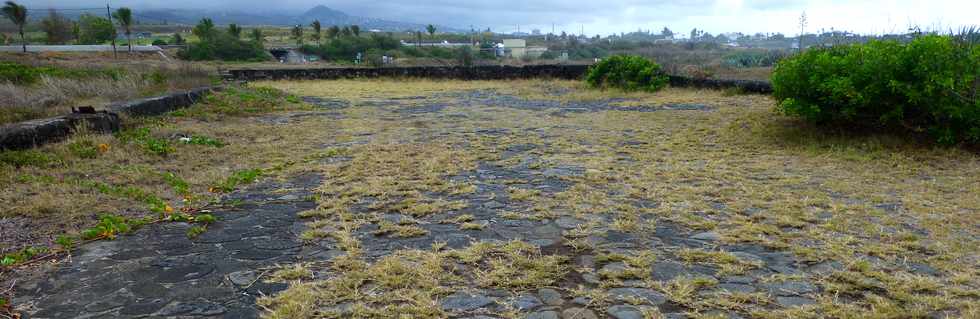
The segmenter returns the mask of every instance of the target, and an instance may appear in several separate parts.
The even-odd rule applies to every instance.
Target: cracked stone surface
[[[551,196],[576,186],[569,178],[587,176],[586,168],[569,165],[539,166],[541,145],[525,144],[511,145],[502,151],[502,159],[516,158],[520,164],[509,166],[482,161],[477,169],[449,177],[453,182],[467,182],[477,187],[476,193],[446,197],[451,200],[465,200],[479,229],[460,230],[458,226],[438,222],[464,213],[454,211],[418,219],[428,234],[406,239],[372,235],[378,225],[366,225],[356,231],[367,259],[376,259],[401,249],[426,249],[439,242],[450,248],[463,248],[475,241],[523,240],[540,247],[547,254],[564,254],[575,269],[556,286],[517,292],[457,291],[438,301],[438,306],[459,318],[498,318],[487,314],[506,306],[530,319],[591,318],[644,319],[644,311],[656,310],[671,318],[683,318],[688,309],[640,280],[624,280],[606,288],[611,304],[598,306],[589,298],[570,293],[579,287],[598,289],[604,274],[622,274],[634,270],[621,261],[597,261],[597,253],[619,253],[630,256],[640,251],[655,251],[656,260],[638,271],[655,281],[666,282],[699,278],[715,282],[708,292],[762,293],[774,300],[772,307],[794,307],[813,304],[820,287],[808,281],[808,275],[830,272],[843,266],[831,262],[809,265],[790,253],[752,244],[726,245],[718,232],[692,229],[669,220],[657,220],[653,231],[628,233],[612,229],[613,218],[598,213],[590,220],[569,216],[540,219],[503,219],[502,212],[528,210],[529,204],[512,199],[508,193],[510,186],[541,191],[541,196]],[[15,303],[30,306],[26,318],[147,317],[200,318],[255,318],[261,314],[255,303],[256,297],[275,294],[287,288],[287,284],[266,282],[262,277],[266,268],[301,261],[327,261],[341,254],[330,242],[304,243],[297,238],[305,228],[297,213],[314,208],[317,204],[307,199],[321,183],[320,175],[294,176],[283,181],[267,181],[228,196],[225,200],[243,202],[236,207],[213,212],[219,220],[197,238],[188,239],[185,233],[190,226],[182,223],[153,224],[114,241],[103,241],[86,245],[66,264],[39,281],[20,285]],[[483,90],[448,94],[462,106],[501,105],[512,108],[537,111],[543,116],[622,109],[609,104],[623,100],[566,103],[527,100]],[[446,104],[423,97],[359,105],[389,110],[398,120],[424,116],[465,117],[470,115],[448,113]],[[677,251],[690,248],[729,252],[739,261],[760,265],[744,274],[724,275],[717,266],[684,260]],[[348,101],[309,97],[303,100],[327,110],[259,119],[283,125],[311,116],[343,116],[339,111],[353,106]],[[593,248],[589,251],[577,252],[563,247],[566,233],[590,222],[597,225],[594,233],[585,238]],[[635,112],[710,112],[712,107],[691,104],[634,108]],[[479,136],[510,135],[509,128],[483,127],[469,133]],[[389,211],[382,219],[396,223],[408,217]],[[798,275],[794,279],[774,282],[761,280],[776,275]],[[659,203],[639,201],[624,204],[639,208],[657,207]],[[926,265],[909,265],[921,273],[936,272]],[[329,160],[344,161],[350,158],[338,157]],[[724,317],[734,313],[718,310]]]
[[[320,181],[318,175],[298,176],[285,183],[266,183],[229,197],[249,199],[236,209],[215,211],[218,222],[210,226],[207,232],[193,239],[187,237],[186,232],[190,225],[182,223],[153,224],[113,241],[100,241],[81,247],[72,260],[38,282],[22,285],[15,303],[31,306],[27,318],[185,317],[254,318],[260,314],[254,303],[256,297],[275,293],[285,289],[286,285],[258,280],[261,269],[281,263],[290,263],[311,257],[309,248],[305,250],[293,229],[303,225],[296,213],[313,207],[315,203],[303,200]],[[283,201],[267,192],[273,189],[291,189],[295,200]]]

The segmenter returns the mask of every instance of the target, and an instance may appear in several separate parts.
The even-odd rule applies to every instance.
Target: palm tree
[[[339,27],[335,25],[330,27],[326,30],[326,36],[328,39],[332,39],[336,38],[339,35],[341,31]]]
[[[131,31],[132,21],[132,13],[131,8],[123,7],[116,10],[117,11],[111,15],[117,20],[119,25],[123,28],[128,42],[129,51],[132,52]]]
[[[6,1],[5,5],[2,9],[2,14],[13,22],[18,28],[22,43],[23,52],[27,53],[26,46],[27,42],[25,37],[24,30],[27,20],[27,10],[25,6],[19,5],[12,1]]]
[[[430,38],[433,38],[434,40],[434,35],[436,31],[436,27],[434,25],[430,24],[426,26],[426,31],[430,34]]]
[[[264,41],[264,35],[263,35],[261,30],[257,28],[256,29],[252,29],[250,36],[255,43],[262,44]]]
[[[209,18],[202,18],[198,25],[193,28],[192,33],[196,36],[203,41],[210,40],[214,34],[214,29],[215,27],[213,21]]]
[[[321,28],[322,28],[321,24],[319,20],[314,20],[311,24],[312,29],[313,27],[313,32],[312,37],[315,41],[318,46],[319,46],[321,37]]]
[[[303,43],[303,28],[301,25],[297,25],[293,27],[292,32],[293,37],[296,39],[298,45],[302,45]]]
[[[237,39],[241,37],[242,28],[240,27],[236,24],[230,24],[228,28],[228,32],[232,37]]]

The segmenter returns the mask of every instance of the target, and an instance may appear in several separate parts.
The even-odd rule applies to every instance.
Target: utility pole
[[[106,5],[107,13],[107,19],[108,17],[110,23],[113,27],[114,31],[112,35],[112,39],[111,44],[112,42],[113,53],[114,59],[119,57],[117,55],[116,42],[116,38],[115,25],[112,21],[112,17],[108,1]]]

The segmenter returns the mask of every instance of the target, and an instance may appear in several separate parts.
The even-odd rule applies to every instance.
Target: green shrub
[[[905,44],[894,41],[874,41],[862,44],[813,49],[787,59],[778,64],[772,76],[774,95],[779,101],[779,108],[787,114],[799,116],[816,123],[888,129],[910,129],[916,132],[929,132],[939,143],[980,142],[980,101],[977,88],[980,83],[980,45],[953,36],[927,35]]]
[[[643,57],[624,55],[617,55],[605,59],[591,67],[586,75],[586,81],[590,86],[600,88],[618,88],[627,91],[640,91],[655,92],[666,86],[669,78],[661,70],[660,65]]]
[[[374,34],[369,37],[341,37],[325,42],[319,46],[306,45],[301,48],[302,52],[316,55],[327,61],[352,61],[356,58],[357,53],[361,53],[363,58],[367,58],[366,54],[370,51],[377,53],[379,60],[384,51],[400,49],[401,45],[399,41],[390,36]]]
[[[249,41],[244,41],[240,39],[224,33],[215,33],[214,35],[195,43],[191,43],[186,49],[181,49],[178,53],[178,57],[185,60],[200,61],[216,60],[229,61],[249,61],[256,62],[269,60],[270,54],[264,50],[261,44]]]

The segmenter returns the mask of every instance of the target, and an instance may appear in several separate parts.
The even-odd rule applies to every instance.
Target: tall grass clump
[[[980,97],[977,92],[980,85],[980,47],[976,30],[970,29],[955,35],[924,35],[905,43],[894,41],[872,41],[868,43],[812,49],[784,60],[777,65],[772,76],[774,95],[779,100],[779,108],[787,114],[798,116],[818,124],[882,130],[909,130],[916,133],[928,133],[941,144],[980,143]]]
[[[638,91],[655,92],[665,87],[669,81],[667,76],[663,73],[659,64],[640,56],[628,55],[617,55],[605,59],[591,67],[586,75],[585,80],[591,87],[600,88],[615,88],[627,91]]]
[[[0,65],[0,124],[9,123],[68,113],[72,106],[112,102],[163,94],[171,91],[182,90],[213,84],[216,75],[207,69],[183,63],[163,65],[151,67],[142,66],[124,67],[45,65],[47,66],[32,66],[3,61]]]

